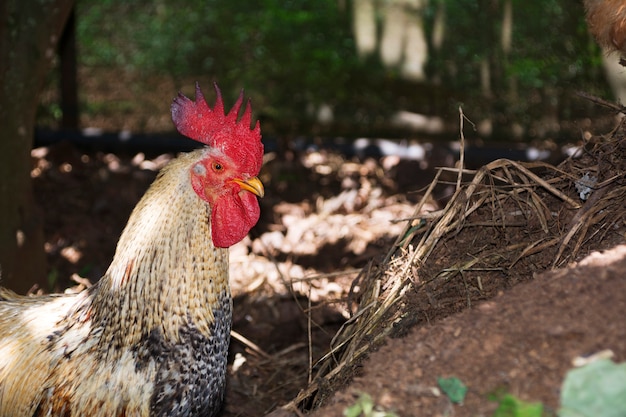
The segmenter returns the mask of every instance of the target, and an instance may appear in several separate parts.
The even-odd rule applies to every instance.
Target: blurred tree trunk
[[[60,73],[61,106],[62,114],[61,127],[65,129],[77,129],[79,124],[79,113],[77,77],[76,27],[75,9],[73,9],[66,23],[59,43]]]
[[[51,68],[56,52],[57,43],[73,6],[74,0],[56,0],[44,2],[29,0],[2,0],[0,4],[0,265],[2,269],[2,285],[24,293],[34,284],[45,285],[46,260],[43,245],[42,219],[35,206],[30,176],[31,164],[30,151],[32,147],[36,110],[40,93],[46,74]]]
[[[511,51],[512,43],[513,21],[513,9],[512,0],[504,0],[503,9],[502,23],[501,34],[501,45],[504,55],[508,57]]]
[[[503,56],[504,71],[506,72],[509,65],[509,61],[512,48],[513,20],[513,7],[512,0],[504,0],[501,35],[501,45]],[[508,100],[511,104],[518,100],[517,81],[517,77],[514,75],[508,74],[508,85],[507,89],[508,93]]]
[[[415,81],[424,81],[426,77],[425,70],[425,65],[428,60],[428,47],[424,30],[423,13],[426,4],[425,0],[395,0],[384,2],[384,21],[380,44],[380,54],[382,62],[388,67],[399,67],[404,78]]]
[[[365,57],[375,52],[378,43],[377,34],[376,11],[374,0],[353,0],[353,31],[358,53],[360,57]]]
[[[387,68],[398,68],[405,79],[416,81],[424,81],[426,77],[425,70],[425,65],[428,59],[428,47],[424,30],[423,17],[424,10],[427,3],[425,0],[388,0],[384,2],[378,2],[374,0],[353,0],[353,31],[359,56],[363,58],[371,55],[378,49],[381,61]],[[383,15],[380,37],[378,33],[377,14]]]

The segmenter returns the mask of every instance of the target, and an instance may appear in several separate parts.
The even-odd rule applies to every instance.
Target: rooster
[[[0,416],[214,416],[220,409],[224,393],[227,356],[230,335],[232,302],[228,280],[228,247],[240,241],[258,221],[260,210],[257,197],[263,197],[264,189],[257,176],[262,165],[263,149],[258,120],[251,130],[251,109],[249,100],[238,122],[244,92],[226,115],[219,87],[215,86],[217,97],[213,110],[208,106],[197,83],[195,103],[180,93],[171,106],[173,122],[180,133],[208,146],[179,156],[165,167],[133,211],[118,243],[112,263],[97,284],[77,294],[34,297],[19,296],[5,289],[0,289]]]

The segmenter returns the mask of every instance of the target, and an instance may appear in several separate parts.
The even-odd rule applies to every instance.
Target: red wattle
[[[252,193],[246,192],[220,197],[213,205],[211,217],[211,227],[213,243],[216,247],[227,248],[241,241],[258,221],[260,216],[260,209],[257,198]]]

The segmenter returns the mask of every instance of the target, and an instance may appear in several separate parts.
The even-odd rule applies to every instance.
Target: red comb
[[[214,148],[220,149],[233,160],[239,162],[248,174],[257,175],[262,165],[263,147],[261,141],[260,126],[258,120],[252,129],[250,128],[251,118],[251,107],[249,99],[239,122],[237,118],[243,102],[244,95],[242,90],[238,99],[230,111],[226,115],[220,90],[215,82],[214,86],[216,91],[216,100],[213,110],[208,106],[198,83],[196,84],[195,102],[186,97],[180,92],[171,105],[172,119],[178,131],[185,136]]]

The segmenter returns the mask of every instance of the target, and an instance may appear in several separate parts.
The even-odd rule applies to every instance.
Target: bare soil
[[[356,368],[351,383],[328,398],[325,406],[315,412],[313,416],[342,416],[345,408],[355,403],[362,392],[369,393],[376,404],[401,416],[490,416],[499,403],[488,400],[509,393],[527,402],[542,402],[548,412],[553,413],[558,409],[561,383],[575,359],[610,349],[618,363],[626,359],[626,246],[622,245],[603,253],[594,253],[577,264],[555,271],[538,274],[532,279],[462,312],[414,328],[404,337],[390,340]],[[437,382],[438,377],[458,377],[469,389],[463,405],[452,404],[439,388]]]

